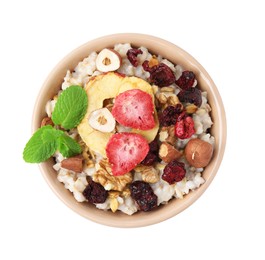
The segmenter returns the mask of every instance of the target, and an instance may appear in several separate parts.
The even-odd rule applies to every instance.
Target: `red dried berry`
[[[168,126],[176,124],[177,119],[177,115],[182,112],[182,105],[180,104],[175,105],[177,106],[169,106],[163,110],[163,111],[159,116],[159,121],[161,126]]]
[[[159,161],[158,153],[159,151],[159,146],[157,140],[155,140],[150,143],[149,144],[149,151],[147,155],[143,161],[140,163],[146,166],[150,166],[154,164],[155,162]]]
[[[143,181],[136,181],[130,184],[131,197],[136,201],[136,202],[139,207],[140,210],[146,212],[151,210],[157,207],[157,197],[154,193],[149,183],[147,183]]]
[[[173,72],[166,64],[162,63],[161,63],[150,68],[149,66],[149,62],[147,61],[145,61],[142,65],[144,70],[149,72],[150,73],[150,77],[149,79],[150,83],[152,83],[160,87],[168,86],[174,83],[176,79],[175,80],[175,76]]]
[[[108,194],[108,193],[104,188],[103,186],[98,183],[95,182],[91,180],[89,180],[89,182],[87,186],[83,192],[84,197],[91,203],[103,203],[106,201]]]
[[[159,145],[156,139],[154,140],[153,141],[149,143],[149,152],[156,153],[159,151]]]
[[[170,184],[173,184],[182,180],[185,176],[186,172],[185,168],[185,164],[176,160],[174,160],[167,164],[162,175],[162,179]]]
[[[180,88],[184,89],[188,89],[192,87],[195,81],[195,74],[191,71],[183,71],[181,76],[180,77],[176,82],[176,83]]]
[[[130,49],[129,49],[126,54],[128,59],[129,59],[130,63],[135,67],[139,66],[138,65],[137,55],[141,54],[143,53],[141,49],[137,49],[134,48]]]
[[[175,134],[178,138],[182,139],[186,139],[191,137],[195,132],[194,123],[193,119],[184,112],[183,112],[178,116],[177,121],[175,125]]]
[[[193,87],[191,88],[179,91],[178,97],[181,102],[189,103],[193,103],[194,104],[198,107],[200,107],[202,103],[202,99],[201,92],[198,88]]]
[[[157,155],[153,153],[148,153],[146,157],[145,158],[141,163],[142,164],[146,166],[150,166],[152,165],[159,160],[159,159],[158,155]]]

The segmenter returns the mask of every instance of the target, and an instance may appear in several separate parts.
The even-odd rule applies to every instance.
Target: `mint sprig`
[[[58,149],[64,157],[71,157],[75,155],[82,153],[80,152],[82,151],[80,146],[75,140],[70,137],[66,135],[61,135],[58,140]]]
[[[23,157],[24,161],[31,163],[38,163],[48,160],[58,149],[64,157],[70,157],[81,153],[81,148],[79,144],[73,139],[65,134],[63,131],[54,129],[52,126],[48,125],[49,126],[44,126],[36,131],[30,139],[26,145],[23,152]]]
[[[62,92],[57,101],[54,110],[52,114],[52,120],[56,125],[60,125],[65,129],[70,129],[75,127],[80,123],[84,116],[87,110],[88,102],[87,94],[83,88],[79,86],[70,86]]]

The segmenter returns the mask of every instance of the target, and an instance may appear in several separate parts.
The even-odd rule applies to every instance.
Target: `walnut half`
[[[127,184],[131,183],[133,179],[132,176],[130,172],[120,176],[115,176],[111,175],[111,169],[106,159],[104,159],[99,162],[100,167],[97,171],[93,176],[93,181],[100,183],[106,190],[110,190],[123,191]]]

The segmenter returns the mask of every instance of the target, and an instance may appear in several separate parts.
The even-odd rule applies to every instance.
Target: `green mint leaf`
[[[54,110],[52,114],[52,120],[56,125],[60,125],[64,128],[66,129],[70,129],[75,127],[80,123],[84,116],[86,112],[88,104],[88,100],[87,95],[85,91],[82,87],[78,86],[70,86],[62,92],[57,101]]]
[[[58,149],[63,156],[66,157],[71,157],[75,155],[82,153],[80,152],[82,151],[80,146],[75,140],[68,136],[64,134],[65,135],[61,135],[58,140]]]
[[[53,138],[53,136],[52,132],[57,130],[51,128],[53,127],[49,125],[41,128],[36,131],[26,145],[23,152],[23,157],[24,161],[31,163],[39,163],[44,161],[51,157],[55,152],[57,147],[57,145],[56,138]],[[43,138],[43,134],[45,134],[45,138]]]

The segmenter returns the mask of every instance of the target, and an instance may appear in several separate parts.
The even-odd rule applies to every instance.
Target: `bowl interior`
[[[150,52],[161,55],[165,58],[176,64],[180,64],[185,70],[191,70],[195,73],[201,89],[207,91],[208,95],[208,100],[212,108],[211,115],[214,123],[211,130],[211,134],[215,137],[215,148],[213,157],[211,162],[205,169],[203,175],[205,182],[200,188],[188,194],[182,200],[178,199],[173,199],[166,205],[161,206],[157,209],[147,213],[139,212],[131,216],[129,216],[121,212],[111,213],[113,212],[100,210],[87,203],[80,203],[75,200],[71,192],[65,189],[63,184],[59,183],[56,172],[52,167],[53,163],[52,159],[40,164],[40,168],[45,179],[51,188],[60,199],[69,207],[79,214],[95,222],[111,226],[122,227],[135,227],[144,226],[160,222],[173,216],[182,211],[194,202],[204,192],[211,182],[216,174],[222,159],[224,151],[226,139],[226,122],[225,113],[221,98],[213,81],[203,67],[191,56],[183,50],[175,45],[166,41],[152,36],[139,34],[117,34],[103,37],[89,42],[76,49],[64,58],[51,72],[41,88],[34,110],[32,127],[33,133],[39,128],[41,120],[45,115],[45,104],[58,92],[60,88],[67,70],[73,70],[78,63],[86,57],[93,51],[99,51],[104,48],[108,47],[112,47],[117,43],[126,43],[128,42],[137,47],[143,46],[147,47]]]

